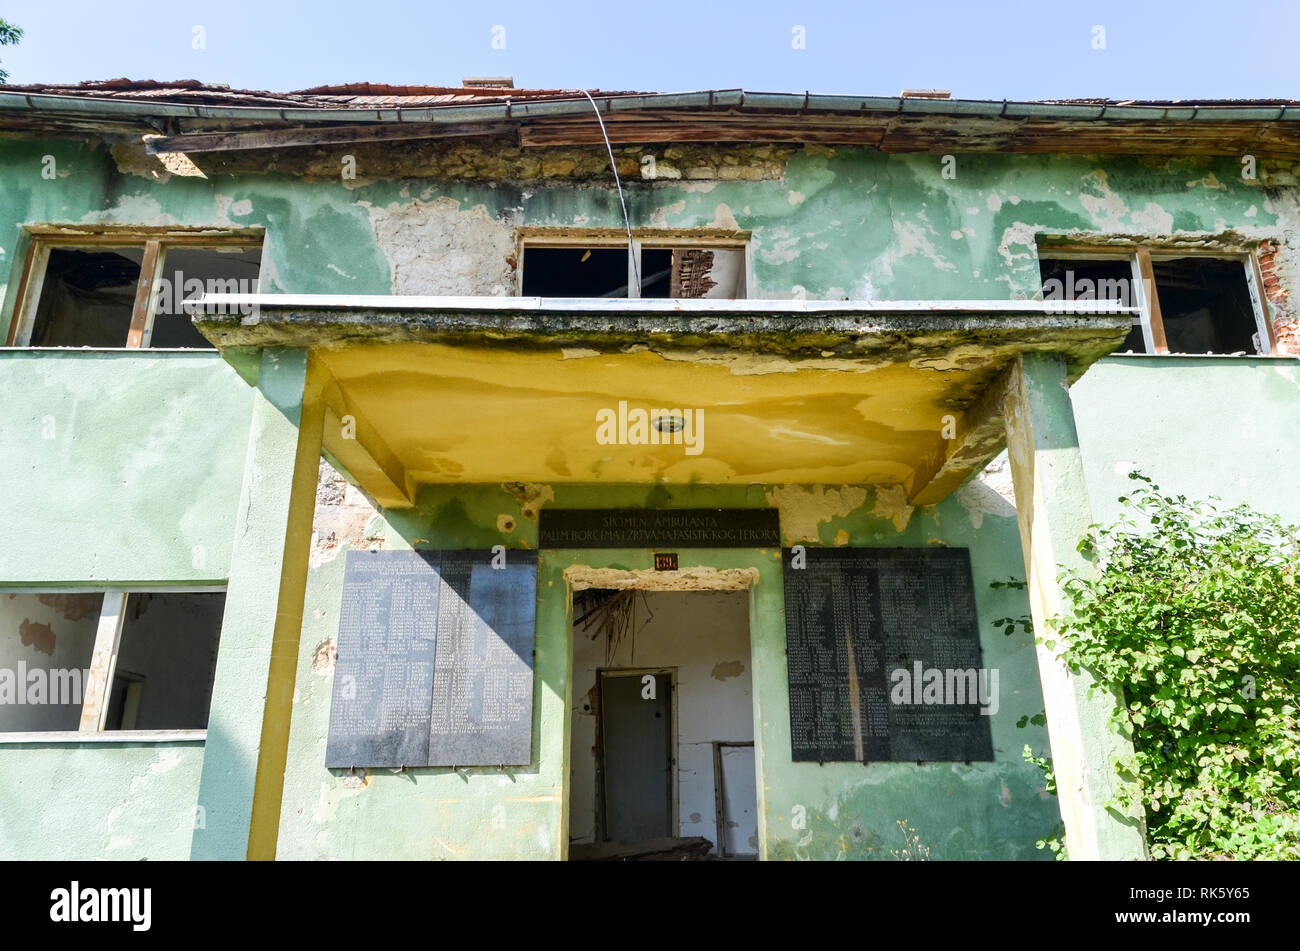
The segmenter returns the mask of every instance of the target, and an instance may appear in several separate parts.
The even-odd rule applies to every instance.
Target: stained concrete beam
[[[918,467],[908,498],[909,503],[916,506],[936,504],[985,466],[1004,447],[1006,435],[1003,402],[1014,375],[1014,365],[1003,371],[967,409],[958,416],[954,414],[951,424],[953,434],[949,439],[941,428],[940,441],[932,455]]]
[[[759,352],[881,359],[891,361],[933,359],[962,346],[1005,346],[1014,349],[1047,349],[1064,354],[1075,372],[1114,349],[1129,331],[1135,310],[1104,301],[884,301],[577,299],[506,297],[423,297],[323,295],[208,295],[186,305],[197,328],[223,352],[239,348],[337,346],[350,343],[406,342],[479,343],[488,340],[534,347],[647,344],[679,350],[715,346]]]

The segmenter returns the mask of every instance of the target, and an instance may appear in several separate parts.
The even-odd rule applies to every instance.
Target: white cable
[[[577,90],[583,93],[592,105],[596,115],[607,149],[618,192],[628,238],[629,261],[631,262],[639,293],[641,281],[637,264],[629,218],[612,147],[598,107],[588,90]]]

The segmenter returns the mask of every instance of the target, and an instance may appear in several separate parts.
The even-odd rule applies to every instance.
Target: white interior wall
[[[598,668],[677,668],[675,711],[677,738],[679,836],[702,836],[717,844],[713,742],[751,742],[753,738],[753,710],[750,671],[748,592],[661,592],[637,593],[636,636],[622,643],[611,664],[605,664],[605,644],[577,625],[574,629],[570,815],[570,842],[589,843],[596,841],[597,790],[596,785],[596,688]]]
[[[745,278],[745,250],[715,249],[713,264],[709,276],[716,284],[703,296],[713,299],[742,299],[746,297]]]
[[[130,594],[118,655],[117,671],[144,677],[136,729],[200,729],[206,725],[224,601],[224,593],[168,593]],[[83,696],[104,597],[102,593],[0,593],[0,668],[18,690],[20,672],[37,670],[80,670],[76,681]],[[79,729],[82,701],[56,704],[51,686],[43,704],[8,702],[8,695],[0,689],[0,732],[31,732]]]
[[[45,594],[25,593],[0,593],[0,670],[7,671],[17,701],[17,690],[27,692],[30,682],[19,682],[20,673],[38,670],[82,671],[77,677],[78,687],[84,691],[84,676],[90,665],[103,596],[98,593],[50,593]],[[55,698],[47,686],[46,703],[38,705],[8,701],[8,696],[0,694],[0,732],[29,732],[79,729],[81,703],[51,703]]]

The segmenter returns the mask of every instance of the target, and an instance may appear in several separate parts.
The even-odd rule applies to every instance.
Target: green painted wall
[[[203,750],[202,742],[133,744],[95,743],[40,743],[0,746],[0,786],[5,792],[0,804],[0,858],[42,860],[187,860],[194,826],[207,818],[195,809]]]
[[[1263,511],[1276,513],[1296,525],[1300,520],[1300,359],[1225,357],[1152,357],[1116,356],[1097,364],[1071,389],[1094,519],[1108,523],[1120,515],[1119,497],[1132,489],[1127,473],[1136,467],[1155,478],[1162,489],[1197,497],[1219,496],[1228,504],[1247,503]]]
[[[1042,749],[1046,736],[1039,727],[1017,728],[1016,721],[1043,709],[1032,646],[1027,636],[1007,637],[990,623],[997,617],[1028,611],[1022,595],[989,589],[989,582],[1023,574],[1013,510],[990,490],[974,487],[938,506],[915,512],[904,531],[873,511],[879,500],[868,489],[730,488],[558,487],[527,493],[496,486],[436,487],[423,491],[417,511],[391,513],[371,531],[391,547],[536,547],[537,522],[523,513],[543,505],[558,507],[782,507],[783,524],[815,527],[816,538],[786,536],[785,543],[875,545],[879,546],[944,544],[971,548],[985,666],[1000,669],[1000,711],[991,717],[996,762],[980,764],[791,764],[782,585],[778,551],[682,551],[682,566],[759,567],[760,578],[751,595],[752,672],[758,718],[756,733],[763,770],[763,809],[770,858],[891,858],[905,846],[898,822],[904,819],[933,858],[1039,858],[1034,842],[1056,823],[1055,802],[1041,792],[1039,774],[1020,759],[1025,742]],[[571,643],[563,569],[572,564],[631,569],[652,567],[649,551],[545,551],[540,562],[533,764],[522,769],[425,769],[350,773],[323,768],[332,678],[330,651],[337,629],[344,556],[338,556],[314,569],[309,582],[278,851],[281,858],[349,858],[558,857],[567,761],[565,745]],[[802,806],[807,827],[792,827],[793,807]],[[503,514],[513,530],[497,529]]]
[[[0,584],[95,585],[224,581],[229,571],[231,537],[247,447],[251,391],[215,352],[169,353],[145,351],[29,351],[0,349],[0,397],[6,420],[0,432],[0,532],[7,541],[0,549]]]
[[[1237,159],[958,155],[953,178],[945,179],[940,155],[884,155],[860,149],[809,146],[791,156],[783,179],[768,181],[627,181],[628,207],[633,227],[737,227],[753,231],[755,297],[924,299],[1032,297],[1039,286],[1033,236],[1038,232],[1148,235],[1233,232],[1245,238],[1278,238],[1298,225],[1294,177],[1265,163],[1257,180],[1243,180]],[[159,183],[142,174],[121,174],[107,150],[68,140],[0,141],[6,188],[0,195],[0,274],[13,277],[21,223],[62,222],[263,227],[268,231],[264,279],[267,290],[306,293],[508,293],[506,256],[513,256],[513,229],[518,226],[622,227],[618,194],[605,187],[554,180],[490,184],[415,179],[369,182],[341,180],[305,182],[275,173],[209,179],[177,177]],[[41,178],[45,155],[56,158],[57,182]]]
[[[7,422],[0,429],[0,532],[7,541],[0,551],[0,597],[5,586],[89,586],[222,582],[229,572],[232,532],[247,448],[251,391],[217,354],[138,351],[0,351],[0,394]],[[203,743],[6,743],[0,734],[0,856],[18,858],[183,859],[189,857]],[[19,630],[0,630],[0,638],[18,640]]]

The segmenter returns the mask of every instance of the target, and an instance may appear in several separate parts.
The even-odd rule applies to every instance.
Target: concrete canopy
[[[915,302],[365,297],[209,294],[190,307],[196,325],[250,382],[255,382],[261,350],[306,350],[324,372],[324,451],[384,507],[408,507],[421,484],[506,482],[902,485],[913,504],[934,504],[979,470],[1005,441],[997,384],[1019,353],[1044,352],[1062,355],[1072,380],[1125,339],[1134,311],[1104,302],[966,301]],[[638,409],[649,419],[672,409],[697,413],[685,446],[649,427],[643,440],[633,424],[623,442],[597,437],[601,420],[635,418]]]

